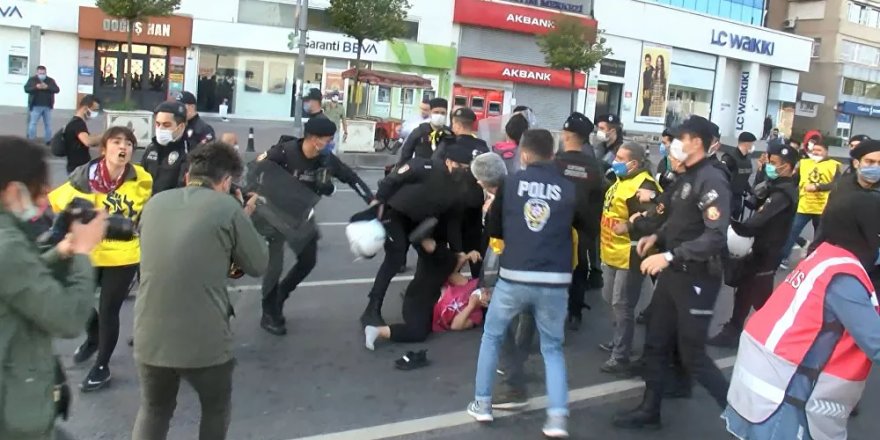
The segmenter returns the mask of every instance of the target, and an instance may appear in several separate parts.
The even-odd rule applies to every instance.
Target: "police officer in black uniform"
[[[398,165],[402,165],[414,157],[429,159],[433,156],[438,147],[445,141],[450,138],[454,138],[454,134],[451,129],[447,124],[448,101],[442,98],[435,98],[429,101],[430,111],[429,121],[421,124],[413,130],[405,142],[401,149]]]
[[[187,125],[185,135],[187,141],[193,148],[203,144],[207,143],[216,139],[216,135],[212,126],[200,118],[197,109],[197,99],[195,95],[190,92],[183,91],[178,98],[178,101],[186,106],[187,120]]]
[[[863,142],[871,140],[869,136],[863,134],[859,134],[851,137],[848,142],[848,145],[851,152]],[[851,174],[855,172],[855,163],[858,161],[854,159],[849,166],[845,169],[843,174]]]
[[[154,111],[155,133],[151,143],[144,152],[140,165],[153,176],[153,195],[166,190],[184,186],[187,158],[190,146],[185,135],[187,114],[184,104],[178,102],[168,101],[159,104]]]
[[[595,156],[602,162],[603,166],[606,171],[610,168],[618,149],[623,142],[623,126],[618,116],[614,114],[606,114],[598,116],[596,120],[597,127],[596,140],[598,142],[595,147]],[[613,172],[609,177],[613,179]]]
[[[461,233],[462,198],[468,191],[470,170],[469,165],[473,158],[473,149],[468,146],[455,143],[446,146],[443,162],[422,158],[415,158],[400,166],[380,182],[376,196],[377,206],[367,212],[354,215],[351,221],[380,217],[385,225],[387,236],[384,259],[378,271],[369,294],[369,302],[360,318],[363,326],[386,326],[380,312],[385,295],[391,281],[405,260],[410,243],[409,237],[423,222],[435,219],[449,229],[446,241],[454,252],[470,251],[475,249],[463,249]]]
[[[726,250],[726,233],[729,223],[730,193],[729,184],[721,171],[708,162],[707,153],[714,131],[709,120],[693,115],[678,128],[677,138],[683,143],[673,146],[671,154],[684,156],[686,171],[681,177],[681,184],[673,195],[667,221],[657,233],[640,240],[636,250],[645,257],[640,268],[648,275],[659,275],[652,301],[646,336],[645,371],[646,389],[642,403],[636,409],[617,415],[613,425],[623,428],[641,429],[659,427],[661,403],[665,386],[668,379],[666,374],[674,344],[677,339],[683,364],[688,372],[709,391],[721,408],[726,407],[728,382],[705,350],[705,343],[717,296],[721,286],[721,270],[720,255]],[[655,246],[666,251],[648,256]]]
[[[735,160],[731,154],[734,148],[731,146],[721,143],[720,138],[721,138],[720,129],[717,124],[710,122],[710,126],[712,130],[712,142],[708,150],[708,158],[711,164],[722,170],[729,182],[736,173],[736,169]]]
[[[739,270],[725,280],[729,284],[735,286],[735,300],[732,318],[724,327],[721,332],[708,341],[709,345],[732,348],[736,348],[746,319],[752,307],[759,310],[770,296],[774,286],[774,277],[779,265],[779,258],[791,229],[792,221],[798,207],[798,184],[793,178],[795,167],[800,159],[798,151],[782,144],[775,144],[768,149],[768,163],[764,166],[769,180],[755,188],[756,211],[748,220],[741,222],[732,219],[731,226],[736,234],[743,237],[754,237],[751,255],[735,262]]]
[[[721,159],[721,162],[730,167],[731,178],[730,185],[732,195],[731,204],[731,218],[735,220],[741,220],[743,212],[744,200],[752,193],[750,182],[751,175],[753,171],[753,164],[750,156],[754,151],[754,145],[757,140],[756,136],[749,132],[742,132],[738,138],[738,144],[736,148],[731,148],[725,153],[725,157]]]
[[[584,299],[590,275],[597,272],[601,275],[601,268],[596,253],[589,251],[598,247],[599,226],[601,218],[604,195],[603,186],[604,182],[602,168],[591,147],[586,141],[594,128],[593,123],[583,114],[576,112],[571,114],[564,124],[562,134],[563,150],[556,155],[555,162],[566,178],[575,184],[577,204],[576,208],[579,212],[579,217],[585,219],[584,226],[578,231],[578,264],[574,271],[569,291],[567,324],[569,329],[575,331],[579,329],[582,321],[582,311],[585,307]]]
[[[327,118],[312,118],[304,126],[305,138],[287,141],[274,146],[256,160],[268,160],[277,164],[290,173],[304,185],[322,196],[331,196],[336,190],[331,178],[334,177],[347,184],[367,203],[373,202],[373,193],[357,174],[334,155],[321,155],[321,150],[331,142],[337,130],[336,125]],[[261,328],[274,335],[286,335],[285,321],[282,313],[284,303],[292,291],[306,278],[316,265],[318,235],[297,254],[297,261],[284,278],[279,282],[283,268],[283,262],[285,238],[275,229],[261,224],[260,230],[269,240],[269,264],[261,286],[263,294]]]

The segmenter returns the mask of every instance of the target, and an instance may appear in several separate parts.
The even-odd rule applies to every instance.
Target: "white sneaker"
[[[542,431],[544,435],[549,438],[568,438],[569,436],[567,429],[567,417],[563,416],[548,416]]]
[[[491,404],[488,405],[479,401],[474,400],[470,403],[467,408],[467,413],[472,417],[478,422],[485,423],[494,421]]]

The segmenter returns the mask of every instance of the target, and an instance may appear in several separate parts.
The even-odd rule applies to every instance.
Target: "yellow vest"
[[[649,172],[643,171],[629,179],[619,179],[607,190],[604,201],[601,223],[600,241],[601,261],[609,266],[619,269],[629,269],[631,240],[628,233],[618,235],[613,232],[613,228],[617,225],[628,221],[631,216],[626,201],[634,196],[645,181],[656,182]],[[661,191],[658,186],[657,191]]]
[[[85,166],[85,172],[74,171],[71,179],[54,190],[49,195],[49,200],[54,212],[59,213],[75,198],[81,198],[89,201],[94,204],[96,208],[104,209],[111,215],[118,214],[138,222],[144,206],[151,195],[153,179],[149,173],[138,165],[132,164],[133,173],[114,191],[107,194],[91,192],[87,179],[88,173],[87,168],[95,162],[91,162]],[[91,255],[92,264],[96,267],[110,267],[137,264],[140,260],[139,238],[128,241],[103,240],[94,250]]]
[[[835,175],[841,167],[840,163],[830,158],[818,163],[811,159],[802,159],[799,164],[799,172],[800,176],[799,187],[799,194],[798,213],[805,214],[822,214],[829,198],[830,191],[808,192],[804,189],[807,185],[812,184],[818,185],[831,183]]]
[[[573,256],[572,260],[573,264],[573,268],[576,268],[578,264],[578,242],[579,238],[576,230],[572,229],[573,252]],[[496,238],[490,238],[489,245],[493,252],[501,256],[504,248],[504,241],[500,239]]]

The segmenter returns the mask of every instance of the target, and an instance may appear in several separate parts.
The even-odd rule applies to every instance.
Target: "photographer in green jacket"
[[[94,302],[94,272],[88,255],[104,236],[106,214],[101,213],[88,224],[74,222],[65,238],[53,249],[41,255],[34,241],[29,222],[38,212],[36,207],[47,204],[48,169],[43,148],[20,138],[0,136],[0,440],[50,440],[55,438],[55,420],[58,412],[67,410],[61,405],[56,405],[56,368],[58,364],[53,352],[52,343],[54,337],[73,338],[81,334]]]

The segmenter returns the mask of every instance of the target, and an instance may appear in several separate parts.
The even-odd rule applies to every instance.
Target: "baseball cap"
[[[193,93],[186,91],[179,93],[177,101],[187,105],[196,105],[197,101],[196,97]]]
[[[774,143],[769,145],[767,151],[768,155],[776,155],[782,158],[786,162],[792,165],[797,164],[800,159],[800,155],[797,149],[795,149],[782,143]]]
[[[313,88],[309,90],[308,94],[303,97],[303,101],[319,100],[317,101],[319,101],[323,99],[323,95],[322,94],[318,89]]]
[[[594,125],[591,120],[581,113],[577,112],[573,112],[567,119],[563,126],[563,130],[575,133],[583,139],[588,138],[593,131]]]
[[[472,122],[477,120],[475,112],[469,108],[465,107],[457,108],[453,113],[453,117]]]
[[[175,116],[186,118],[186,109],[184,103],[175,101],[164,101],[155,108],[154,113],[169,113]]]
[[[337,128],[335,123],[325,117],[313,117],[308,120],[304,126],[304,133],[307,135],[312,135],[322,137],[335,135]]]

